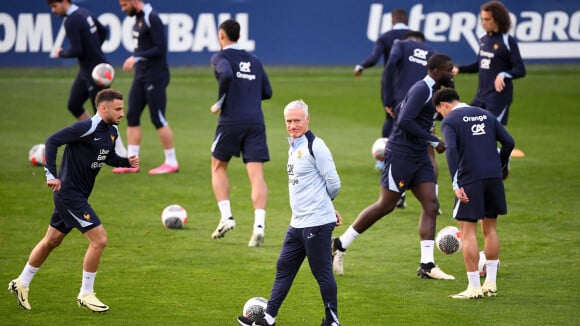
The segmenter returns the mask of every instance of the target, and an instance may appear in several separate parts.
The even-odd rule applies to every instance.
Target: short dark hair
[[[66,2],[64,1],[71,3],[71,0],[47,0],[47,4],[50,5],[54,3],[56,3],[59,2],[57,3]]]
[[[494,20],[497,24],[499,32],[503,34],[508,33],[511,26],[511,22],[508,9],[499,1],[489,1],[481,6],[482,11],[490,12]]]
[[[434,93],[432,101],[433,104],[436,108],[441,102],[445,102],[449,103],[454,101],[455,100],[459,101],[459,96],[456,90],[452,88],[442,88]]]
[[[95,104],[97,108],[101,103],[106,102],[111,102],[115,100],[123,100],[123,96],[121,92],[115,89],[107,88],[109,89],[104,89],[98,92],[95,98]]]
[[[403,9],[399,8],[392,11],[391,12],[391,18],[393,25],[397,23],[409,24],[408,23],[408,17],[407,12]]]
[[[448,56],[444,54],[438,53],[437,53],[433,55],[428,59],[427,66],[428,70],[433,70],[437,68],[440,68],[447,64],[450,60],[451,62],[453,60]]]
[[[419,31],[409,31],[404,35],[404,39],[416,38],[422,40],[420,41],[425,42],[425,37],[423,33]]]
[[[223,30],[230,41],[236,42],[239,40],[240,36],[240,24],[236,21],[232,19],[228,19],[221,23],[219,27],[220,30]]]

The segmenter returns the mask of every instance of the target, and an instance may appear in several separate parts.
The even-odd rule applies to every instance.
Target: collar
[[[454,108],[453,106],[452,110],[453,110],[465,107],[469,107],[469,105],[463,102],[458,103]]]
[[[223,48],[223,50],[229,49],[242,50],[242,48],[238,43],[235,43],[231,44]]]
[[[434,79],[428,75],[423,78],[423,79],[429,88],[433,88],[433,87],[436,83]]]
[[[67,11],[66,14],[67,17],[71,15],[77,10],[80,8],[75,4],[72,4]]]
[[[392,28],[393,30],[400,29],[409,29],[409,26],[403,23],[396,23]]]

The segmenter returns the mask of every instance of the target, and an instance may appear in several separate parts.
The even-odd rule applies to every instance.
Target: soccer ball
[[[248,299],[244,305],[242,314],[244,316],[252,321],[254,321],[264,316],[267,303],[267,299],[260,297],[253,297]]]
[[[166,207],[163,211],[161,217],[162,222],[167,228],[174,229],[181,229],[187,221],[187,213],[185,209],[179,205],[173,204]]]
[[[453,254],[461,249],[461,235],[457,227],[451,226],[446,226],[438,232],[435,241],[437,247],[442,253],[447,254]]]
[[[377,160],[382,161],[385,159],[385,149],[388,139],[389,138],[378,138],[373,144],[371,149],[371,153],[373,157]]]
[[[29,154],[28,158],[32,165],[37,166],[43,166],[46,164],[45,149],[45,145],[43,144],[36,144],[29,150]]]
[[[100,63],[94,67],[92,73],[92,77],[94,81],[98,86],[103,87],[109,87],[112,83],[114,79],[115,73],[114,68],[110,64],[106,63]]]

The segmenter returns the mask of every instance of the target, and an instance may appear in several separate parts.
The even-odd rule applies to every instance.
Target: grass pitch
[[[29,298],[33,310],[24,311],[6,290],[0,297],[0,325],[234,325],[245,301],[252,296],[268,297],[275,273],[275,263],[290,216],[286,176],[287,144],[282,110],[287,102],[301,97],[311,106],[311,130],[326,141],[333,153],[344,188],[334,203],[349,225],[363,208],[378,199],[380,175],[374,171],[369,149],[379,134],[384,117],[379,100],[380,68],[368,69],[361,78],[353,78],[350,67],[267,67],[275,94],[272,100],[263,102],[272,160],[264,166],[269,192],[265,247],[247,248],[253,221],[248,178],[240,159],[233,160],[229,168],[232,208],[238,228],[219,240],[209,238],[220,216],[212,193],[209,167],[210,149],[217,118],[208,111],[217,94],[217,84],[209,67],[172,68],[167,117],[174,131],[180,173],[155,177],[145,173],[163,161],[160,143],[145,113],[143,117],[142,172],[136,175],[113,175],[110,167],[103,167],[90,200],[109,234],[109,243],[104,253],[95,286],[98,297],[112,308],[104,314],[95,314],[76,306],[87,239],[74,230],[44,264],[31,285]],[[580,296],[578,292],[580,233],[578,189],[580,185],[579,104],[580,65],[530,66],[528,76],[515,82],[515,96],[508,128],[527,157],[512,160],[510,176],[506,183],[509,215],[500,218],[498,227],[502,248],[497,297],[482,300],[456,301],[446,296],[463,290],[467,283],[461,255],[444,256],[436,251],[435,262],[458,279],[454,281],[421,280],[414,275],[419,261],[417,226],[420,206],[411,195],[406,209],[393,211],[356,240],[345,256],[345,276],[338,277],[340,322],[344,325],[490,325],[576,325],[580,319]],[[67,94],[77,69],[4,69],[0,69],[0,124],[2,161],[0,167],[0,286],[18,276],[33,246],[44,235],[53,206],[50,190],[46,187],[43,170],[27,163],[27,152],[33,144],[42,143],[50,134],[74,121],[66,109]],[[317,285],[305,263],[276,321],[281,325],[318,325],[324,313]],[[437,227],[456,224],[450,216],[454,197],[444,156],[438,156],[442,214]],[[183,230],[165,229],[160,218],[163,207],[175,203],[186,207],[190,219]],[[476,87],[476,75],[459,75],[456,84],[463,101],[470,102]],[[127,95],[132,75],[120,71],[113,86]],[[334,233],[339,236],[347,226],[338,227]],[[126,121],[119,127],[125,137]]]

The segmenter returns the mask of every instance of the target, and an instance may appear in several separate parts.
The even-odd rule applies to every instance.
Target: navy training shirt
[[[479,81],[476,98],[480,98],[484,103],[491,96],[496,94],[494,83],[497,75],[503,72],[509,75],[505,79],[505,88],[501,93],[507,101],[511,101],[513,96],[513,84],[511,80],[525,76],[526,70],[517,43],[513,37],[508,34],[494,33],[486,33],[480,39],[480,47],[477,58],[477,61],[469,65],[459,66],[459,71],[468,73],[479,72]]]
[[[429,142],[439,142],[439,139],[431,133],[433,128],[433,118],[436,112],[431,100],[433,93],[441,87],[429,76],[425,76],[422,80],[418,81],[411,87],[403,101],[397,108],[395,118],[395,123],[393,131],[386,146],[386,155],[395,155],[402,158],[417,160],[429,159],[428,157],[427,146],[431,146]]]
[[[220,116],[218,122],[219,125],[232,125],[241,123],[256,124],[264,124],[264,118],[261,105],[261,101],[272,97],[272,89],[267,75],[259,59],[247,51],[234,47],[230,47],[212,55],[211,60],[215,75],[219,85],[218,90],[218,100],[223,100],[221,107]]]
[[[167,43],[164,26],[158,14],[152,8],[150,4],[146,4],[143,9],[135,15],[136,19],[132,32],[135,47],[133,55],[137,61],[135,65],[135,79],[141,79],[150,82],[164,80],[169,80],[169,69],[167,59]]]
[[[107,35],[107,30],[96,18],[92,16],[86,8],[77,7],[72,13],[65,18],[64,24],[66,35],[70,43],[70,48],[61,50],[59,56],[65,58],[77,58],[80,68],[80,72],[86,76],[90,76],[94,67],[98,64],[108,62],[103,53],[101,47]]]
[[[437,51],[429,45],[411,40],[401,40],[394,43],[385,70],[383,93],[383,102],[384,106],[394,107],[403,100],[408,91],[412,85],[423,78],[427,73],[427,60]]]
[[[477,107],[467,106],[464,102],[456,106],[441,122],[441,129],[446,145],[446,156],[451,177],[454,185],[460,187],[478,180],[489,178],[502,178],[502,166],[508,163],[511,151],[514,147],[514,140],[491,112]],[[497,144],[498,140],[502,145],[498,156]]]
[[[118,136],[117,126],[106,124],[98,114],[89,119],[77,122],[52,134],[46,141],[45,145],[46,153],[46,171],[47,179],[59,178],[61,182],[61,192],[73,191],[79,193],[88,198],[93,188],[96,177],[101,168],[105,164],[112,166],[130,167],[129,159],[118,156],[115,151],[115,142]],[[59,174],[56,173],[56,166],[57,150],[60,145],[66,145],[63,155]]]

